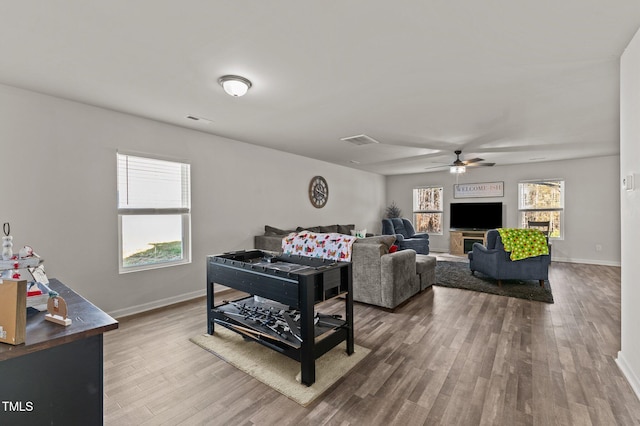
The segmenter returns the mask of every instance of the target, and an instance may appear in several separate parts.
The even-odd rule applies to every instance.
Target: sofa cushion
[[[336,225],[312,226],[308,227],[303,227],[299,226],[293,231],[288,232],[296,232],[307,231],[319,233],[338,233],[347,235],[351,235],[351,231],[355,229],[355,225],[351,224],[343,225],[338,224]]]
[[[401,235],[406,238],[411,238],[411,236],[406,228],[402,218],[392,218],[390,219],[393,225],[395,233]]]
[[[351,230],[354,230],[355,228],[355,224],[351,224],[343,225],[338,224],[337,227],[337,232],[341,234],[349,235],[351,234]]]
[[[380,236],[376,236],[357,239],[355,243],[360,244],[382,244],[385,249],[385,254],[388,253],[391,247],[395,242],[396,239],[394,235],[382,235]]]
[[[319,233],[321,227],[319,226],[315,226],[311,227],[297,227],[295,232],[309,231],[312,232]]]
[[[267,225],[265,225],[265,234],[263,235],[270,236],[280,235],[284,236],[289,234],[296,231],[292,230],[284,230]]]
[[[436,275],[435,271],[437,262],[436,258],[432,256],[417,254],[416,257],[416,272],[419,276],[420,283],[420,287],[421,291],[435,284],[436,280]]]
[[[338,233],[347,235],[351,235],[351,230],[355,230],[355,225],[351,224],[343,225],[338,224],[336,225],[316,226],[308,227],[300,227],[300,226],[295,229],[287,230],[280,229],[269,225],[265,225],[265,235],[287,235],[293,232],[299,232],[304,230],[308,230],[313,232],[332,233]]]
[[[275,235],[255,235],[254,238],[254,246],[256,249],[269,251],[276,252],[281,252],[282,248],[282,240],[285,236]]]

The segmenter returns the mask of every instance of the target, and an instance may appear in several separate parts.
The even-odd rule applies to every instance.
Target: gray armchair
[[[411,222],[405,218],[388,218],[382,220],[382,235],[396,235],[396,242],[399,250],[410,249],[414,250],[418,254],[429,255],[429,235],[426,233],[416,233]]]
[[[474,243],[472,247],[472,251],[468,253],[470,264],[471,274],[477,271],[497,280],[500,287],[502,279],[538,280],[541,286],[544,286],[544,280],[548,279],[548,270],[551,260],[551,247],[549,247],[549,255],[544,255],[513,261],[510,258],[510,252],[505,251],[501,238],[497,230],[491,230],[487,232],[486,241],[486,247],[479,243]]]
[[[421,291],[421,279],[417,272],[416,259],[416,253],[410,250],[389,253],[389,247],[395,242],[392,236],[378,236],[355,240],[353,247],[352,255],[353,275],[353,295],[354,301],[370,304],[390,309],[394,309],[403,302]]]

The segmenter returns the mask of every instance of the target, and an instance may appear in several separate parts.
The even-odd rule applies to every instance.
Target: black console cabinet
[[[339,262],[307,257],[283,255],[274,256],[258,250],[227,253],[207,257],[207,329],[209,334],[213,334],[215,325],[222,325],[242,335],[246,339],[252,339],[301,363],[301,382],[308,386],[315,382],[315,360],[342,342],[346,341],[346,351],[350,356],[354,350],[353,323],[352,269],[351,262]],[[250,321],[243,321],[242,315],[238,315],[237,307],[253,305],[254,296],[278,302],[300,312],[297,324],[300,339],[296,340],[291,336],[283,336]],[[330,317],[323,326],[313,323],[316,316],[314,308],[317,303],[343,294],[345,301],[345,320]],[[217,283],[250,294],[249,298],[215,307],[213,287]]]
[[[58,280],[50,279],[49,287],[65,299],[72,322],[70,326],[62,326],[45,320],[45,312],[30,311],[27,316],[25,344],[15,346],[0,343],[0,425],[103,425],[103,333],[118,328],[118,322]]]

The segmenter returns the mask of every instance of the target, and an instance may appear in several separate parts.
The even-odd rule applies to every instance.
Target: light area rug
[[[276,390],[301,405],[305,407],[322,394],[369,354],[370,350],[354,344],[354,352],[350,357],[346,352],[346,343],[341,343],[316,360],[316,380],[313,385],[307,386],[301,383],[300,363],[278,352],[263,346],[258,343],[244,340],[240,335],[223,327],[217,326],[214,335],[205,334],[196,336],[189,340],[244,372]]]

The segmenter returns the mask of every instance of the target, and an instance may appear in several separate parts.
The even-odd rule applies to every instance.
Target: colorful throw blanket
[[[510,252],[510,259],[513,261],[543,255],[548,255],[549,251],[546,237],[540,230],[536,229],[499,228],[498,230],[506,252]]]
[[[343,261],[351,261],[352,246],[357,237],[336,233],[315,233],[308,231],[304,231],[297,233],[291,233],[282,239],[282,249],[284,254],[292,254],[313,257],[320,257],[325,259]]]

